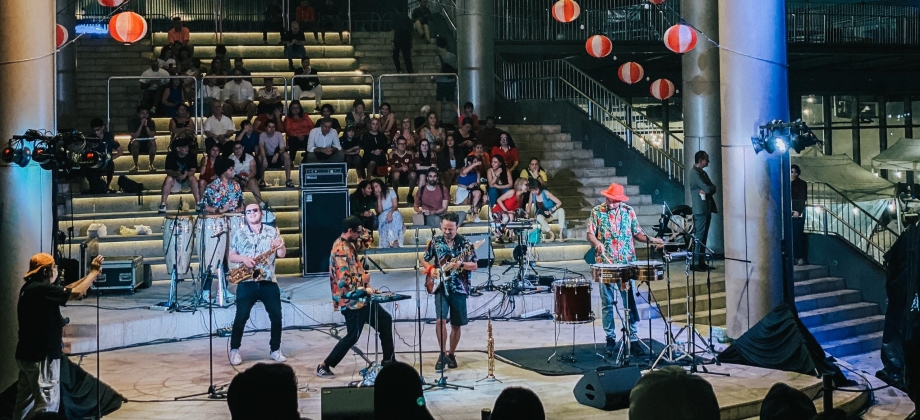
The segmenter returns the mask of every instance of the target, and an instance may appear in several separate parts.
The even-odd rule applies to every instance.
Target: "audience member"
[[[342,130],[340,123],[338,119],[333,117],[332,115],[335,111],[333,106],[329,104],[324,104],[320,109],[320,115],[318,119],[329,118],[332,122],[332,128],[336,130],[336,132],[341,132]]]
[[[395,68],[397,73],[402,73],[402,68],[400,64],[399,58],[400,52],[405,62],[407,73],[414,73],[411,55],[412,53],[412,42],[413,22],[406,12],[404,4],[396,6],[396,14],[393,24],[393,45],[392,56]]]
[[[420,114],[415,117],[414,122],[414,128],[417,130],[421,130],[423,126],[425,126],[427,122],[427,115],[431,110],[429,105],[423,105],[420,110]]]
[[[92,194],[103,194],[110,191],[109,186],[111,183],[114,173],[114,161],[123,154],[123,148],[115,139],[113,134],[107,131],[104,122],[101,118],[93,118],[90,123],[94,136],[87,138],[88,147],[97,153],[104,156],[111,155],[108,162],[105,166],[98,168],[84,168],[83,173],[89,185],[89,192]]]
[[[533,391],[527,388],[514,386],[510,386],[503,389],[497,398],[491,414],[490,420],[542,420],[546,418],[544,408],[540,399]]]
[[[172,118],[176,116],[176,109],[180,104],[184,105],[185,103],[184,93],[182,87],[182,79],[171,79],[170,82],[164,90],[162,97],[161,95],[160,106],[161,114],[168,117]]]
[[[139,105],[149,110],[154,109],[157,104],[157,99],[162,98],[163,91],[169,82],[169,72],[161,68],[157,60],[153,59],[150,63],[150,68],[146,69],[141,75],[140,84],[140,88],[143,94]]]
[[[265,419],[280,420],[300,420],[298,400],[298,383],[293,369],[289,365],[278,363],[274,364],[258,363],[238,374],[232,379],[227,392],[227,402],[231,415],[231,420],[261,420]]]
[[[181,17],[176,16],[172,18],[172,28],[168,31],[167,36],[168,44],[172,45],[178,43],[186,47],[190,47],[189,43],[190,41],[190,32],[188,28],[184,27]]]
[[[429,26],[429,20],[431,17],[431,11],[428,7],[428,0],[421,0],[418,7],[411,13],[411,18],[413,26],[419,36],[425,39],[427,43],[431,43],[431,40]]]
[[[286,143],[281,133],[275,130],[276,124],[272,121],[268,121],[265,126],[266,130],[259,135],[259,156],[261,160],[261,172],[259,176],[260,181],[259,186],[263,188],[267,186],[264,177],[266,169],[284,169],[286,178],[285,186],[289,188],[294,187],[291,177],[291,158],[286,146]]]
[[[504,131],[495,127],[496,117],[490,116],[485,119],[485,127],[478,131],[477,136],[478,141],[484,146],[486,150],[492,150],[492,148],[499,145],[499,141],[501,134],[505,133]]]
[[[634,420],[655,420],[660,419],[683,420],[720,420],[720,408],[715,394],[709,382],[697,375],[688,373],[678,366],[669,366],[661,369],[649,371],[640,378],[630,393],[629,400],[629,419]],[[664,395],[668,396],[666,405],[661,402]]]
[[[264,87],[260,88],[257,92],[257,96],[258,104],[257,109],[259,113],[268,113],[277,104],[282,104],[284,97],[280,90],[272,84],[274,81],[272,77],[265,77],[263,80]]]
[[[223,89],[228,80],[228,78],[221,76],[228,76],[227,72],[230,67],[225,65],[221,58],[216,58],[216,57],[211,60],[210,67],[206,72],[207,76],[215,76],[212,79],[212,84]]]
[[[466,150],[461,149],[456,146],[453,133],[446,137],[445,146],[439,151],[437,167],[441,173],[441,182],[445,185],[453,185],[457,182],[457,178],[461,170],[464,166],[464,160],[467,155]]]
[[[211,105],[212,115],[206,119],[203,128],[206,138],[213,140],[219,145],[223,156],[228,156],[233,152],[232,139],[236,131],[231,118],[223,114],[223,108],[220,102],[216,101]]]
[[[257,133],[263,132],[267,123],[270,121],[275,123],[276,131],[281,132],[285,132],[285,123],[283,119],[283,104],[277,103],[270,107],[267,113],[259,114],[253,122],[253,131]]]
[[[198,167],[198,163],[195,155],[189,152],[190,139],[182,138],[176,140],[173,144],[174,149],[167,154],[164,168],[166,173],[162,186],[161,201],[159,208],[159,213],[165,213],[167,209],[167,202],[168,196],[172,193],[177,193],[181,191],[183,184],[189,187],[196,202],[201,200],[198,181],[196,174]]]
[[[131,153],[134,164],[133,168],[128,172],[138,172],[138,164],[139,154],[147,151],[149,159],[149,171],[155,171],[154,162],[157,148],[156,141],[156,125],[153,119],[149,117],[149,108],[140,105],[136,110],[136,115],[128,120],[127,125],[130,136],[129,149]]]
[[[413,203],[413,192],[416,182],[416,174],[414,170],[415,160],[413,154],[407,151],[407,143],[405,138],[397,138],[395,150],[391,152],[388,158],[388,164],[390,168],[390,178],[391,186],[395,191],[400,186],[408,185],[410,189],[407,199],[407,203]]]
[[[263,23],[262,27],[263,43],[268,45],[268,32],[280,32],[283,28],[283,13],[280,0],[274,0],[273,2],[267,5],[263,12]]]
[[[233,153],[228,157],[233,164],[234,177],[243,189],[248,189],[253,195],[257,202],[261,204],[263,202],[257,180],[257,170],[255,157],[244,152],[242,145],[231,141],[233,145]]]
[[[525,212],[521,202],[526,203],[526,198],[529,191],[528,182],[520,179],[514,183],[513,188],[508,190],[496,199],[492,201],[491,217],[493,222],[500,225],[493,231],[498,243],[505,243],[504,237],[508,236],[508,242],[512,241],[512,232],[505,227],[506,224],[513,221]]]
[[[240,211],[243,209],[242,189],[239,184],[234,178],[234,163],[229,158],[223,157],[218,157],[215,161],[214,166],[214,170],[217,175],[217,179],[208,184],[204,192],[201,203],[208,214],[226,213]]]
[[[305,158],[307,151],[308,137],[314,128],[313,120],[304,114],[301,104],[298,100],[293,100],[288,107],[288,114],[284,120],[284,130],[287,136],[288,146],[292,161],[296,160],[296,153],[302,150]]]
[[[470,119],[472,126],[472,131],[477,132],[480,130],[479,117],[474,111],[474,106],[472,102],[466,102],[463,106],[463,111],[458,116],[458,125],[463,125],[465,119]]]
[[[251,72],[244,67],[244,60],[240,57],[235,57],[233,63],[233,71],[239,71],[239,73],[246,77],[242,78],[251,84],[252,84]]]
[[[465,160],[465,165],[459,174],[457,182],[458,186],[455,203],[459,205],[469,200],[470,212],[474,217],[474,222],[478,224],[481,220],[479,215],[483,200],[483,192],[480,180],[479,169],[482,165],[480,158],[473,156],[467,156]]]
[[[419,138],[426,138],[430,143],[435,145],[436,149],[443,146],[446,134],[445,130],[441,127],[436,112],[428,112],[426,116],[426,123],[419,133]]]
[[[804,230],[805,226],[805,215],[808,193],[808,183],[800,178],[801,172],[801,168],[797,165],[793,164],[791,167],[791,198],[793,233],[793,252],[795,260],[795,265],[805,265],[805,256],[807,256]]]
[[[415,150],[419,142],[419,136],[412,128],[412,123],[408,117],[402,120],[401,123],[400,129],[396,130],[393,134],[389,135],[395,144],[395,139],[401,136],[407,139],[407,143],[410,151]],[[429,141],[429,144],[434,152],[438,152],[438,146]]]
[[[224,113],[228,116],[232,117],[235,112],[246,114],[247,120],[251,120],[256,112],[257,108],[253,101],[254,97],[253,87],[251,83],[243,78],[243,72],[238,69],[234,69],[233,74],[235,76],[231,81],[226,83],[222,90],[222,99],[224,103]]]
[[[389,137],[393,138],[399,129],[396,122],[395,116],[392,112],[391,105],[387,102],[383,102],[380,106],[379,112],[380,130],[382,132]],[[411,146],[409,150],[412,150]]]
[[[388,188],[385,182],[380,179],[373,179],[372,182],[377,202],[376,208],[378,229],[379,229],[378,240],[380,247],[398,248],[403,246],[404,242],[404,225],[402,217],[398,207],[398,197],[395,189]]]
[[[323,93],[323,88],[317,75],[317,70],[311,67],[310,57],[301,59],[301,67],[294,71],[295,78],[292,83],[293,85],[293,100],[299,100],[305,97],[315,99],[315,109],[319,109],[321,105]]]
[[[368,180],[364,180],[359,183],[356,189],[350,196],[350,205],[351,215],[361,219],[363,227],[372,233],[377,227],[377,220],[375,212],[377,201],[372,183]]]
[[[534,179],[539,181],[545,187],[548,181],[548,178],[546,172],[540,164],[540,160],[536,158],[531,158],[527,167],[522,170],[519,177],[523,179],[532,180]]]
[[[364,180],[365,178],[362,168],[362,158],[360,154],[361,146],[361,142],[357,136],[353,125],[347,124],[343,134],[340,139],[340,143],[346,164],[348,169],[353,169],[356,171],[359,181]]]
[[[218,79],[214,79],[203,77],[202,80],[202,87],[201,96],[203,112],[205,116],[210,117],[212,114],[212,106],[215,102],[220,103],[222,96],[222,90],[216,83]]]
[[[377,375],[374,390],[374,398],[375,418],[380,419],[423,420],[434,420],[426,406],[419,373],[410,365],[400,362],[393,362],[384,366]]]
[[[428,169],[433,167],[437,169],[437,156],[432,149],[430,143],[426,140],[419,143],[418,152],[413,154],[416,156],[414,170],[416,174],[417,184],[419,188],[423,187]],[[411,185],[410,188],[409,195],[412,195],[415,185]]]
[[[760,412],[760,420],[810,420],[818,414],[815,406],[811,399],[806,394],[783,383],[776,383],[771,388],[763,400]]]
[[[317,7],[319,16],[317,25],[314,30],[314,36],[317,37],[317,32],[321,33],[322,37],[321,43],[326,44],[325,35],[327,31],[331,31],[338,32],[339,36],[339,41],[344,44],[343,30],[340,17],[339,2],[336,0],[320,0],[321,4]]]
[[[467,155],[474,155],[479,156],[484,165],[480,173],[481,177],[487,178],[487,174],[488,170],[491,166],[492,161],[489,153],[484,151],[483,145],[477,143]]]
[[[177,63],[173,54],[173,50],[168,45],[161,48],[160,53],[157,60],[159,67],[164,70],[172,76],[178,74],[178,68]]]
[[[191,58],[189,61],[190,65],[186,69],[182,70],[184,75],[195,79],[182,79],[184,95],[187,99],[188,103],[194,110],[195,115],[197,115],[197,101],[199,97],[207,98],[204,88],[201,92],[195,91],[199,81],[202,81],[203,72],[201,68],[201,60],[197,58]],[[220,98],[219,91],[217,97],[214,99]]]
[[[175,108],[175,115],[171,118],[169,123],[170,139],[171,142],[181,137],[194,139],[196,135],[196,129],[195,122],[191,117],[187,105],[183,103],[179,103]],[[197,149],[197,143],[196,141],[191,144],[193,152]]]
[[[299,22],[302,32],[310,31],[314,30],[316,24],[315,17],[315,9],[310,4],[308,0],[302,0],[300,6],[297,6],[295,10],[295,19]],[[316,39],[317,43],[320,40]]]
[[[370,129],[364,135],[361,142],[363,151],[362,164],[358,174],[363,180],[380,174],[379,169],[387,168],[389,141],[384,133],[379,132],[379,120],[373,118],[370,123]],[[389,174],[385,171],[383,175]]]
[[[178,74],[181,75],[187,74],[189,70],[194,68],[194,59],[191,55],[190,48],[182,46],[178,48],[178,53],[176,54],[176,58],[178,69]]]
[[[558,240],[558,242],[564,242],[565,214],[561,200],[551,193],[543,188],[543,184],[535,178],[527,181],[531,193],[529,203],[530,207],[529,212],[532,212],[543,231],[549,235],[548,241]],[[556,220],[559,226],[559,234],[558,239],[552,231],[548,222]]]
[[[284,56],[288,61],[289,70],[294,72],[293,58],[303,59],[307,57],[305,46],[305,37],[298,21],[292,21],[290,24],[290,29],[281,34],[281,41],[284,46]]]
[[[365,112],[365,105],[362,99],[357,99],[353,101],[353,109],[345,115],[345,121],[346,125],[354,125],[357,134],[360,138],[367,131],[370,118]]]
[[[460,112],[457,106],[457,84],[458,80],[456,76],[435,76],[436,89],[437,113],[443,112],[445,102],[450,106],[453,111],[453,115],[459,115]],[[456,75],[458,71],[457,55],[447,50],[447,40],[442,37],[438,37],[437,42],[437,57],[440,69],[440,73],[452,74]]]
[[[420,188],[414,202],[414,210],[419,218],[413,216],[413,224],[418,225],[423,224],[430,227],[440,228],[441,218],[447,213],[449,200],[449,189],[440,184],[439,175],[437,168],[430,168],[426,176],[427,183],[424,188]]]
[[[343,162],[344,158],[339,140],[337,131],[332,128],[332,118],[324,118],[320,120],[319,126],[311,130],[308,137],[307,148],[307,162]]]
[[[506,133],[502,133],[499,138],[499,144],[493,147],[491,151],[491,157],[502,156],[508,169],[510,170],[512,174],[518,174],[517,170],[520,160],[516,146],[510,135]]]
[[[240,122],[240,129],[236,134],[234,141],[243,145],[245,153],[251,154],[255,156],[259,153],[259,147],[260,133],[256,132],[253,127],[253,124],[246,120]]]
[[[199,191],[203,192],[208,185],[218,178],[218,174],[215,170],[215,163],[220,156],[220,147],[214,142],[210,142],[205,149],[206,152],[200,161],[198,166],[200,171],[199,180]]]
[[[465,118],[460,125],[456,135],[460,146],[467,149],[472,149],[476,143],[476,138],[475,134],[472,129],[472,122],[469,118]]]

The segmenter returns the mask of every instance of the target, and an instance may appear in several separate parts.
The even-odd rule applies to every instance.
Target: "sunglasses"
[[[248,214],[255,214],[259,212],[259,210],[257,209],[248,209],[243,213]]]

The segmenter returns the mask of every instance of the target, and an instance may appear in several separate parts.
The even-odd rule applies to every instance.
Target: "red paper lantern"
[[[695,30],[689,26],[677,24],[667,29],[664,35],[664,41],[667,48],[672,51],[678,53],[684,53],[693,49],[697,42],[697,34]]]
[[[117,7],[123,4],[126,0],[98,0],[98,3],[103,6],[112,8]]]
[[[666,0],[648,0],[650,4],[651,3],[657,5],[659,5],[664,4]]]
[[[564,23],[569,23],[576,19],[580,13],[580,6],[574,0],[559,0],[552,6],[552,15],[555,20]]]
[[[595,35],[588,38],[586,42],[586,49],[588,54],[596,58],[601,58],[609,55],[612,51],[612,43],[610,39],[603,35]]]
[[[69,37],[69,33],[65,27],[59,24],[56,24],[56,48],[59,48],[68,41]]]
[[[133,12],[121,12],[112,17],[109,23],[109,32],[114,39],[120,42],[128,44],[133,43],[141,39],[146,35],[147,29],[147,22],[143,17]]]
[[[618,75],[621,81],[628,84],[634,84],[638,82],[643,78],[644,74],[644,70],[642,66],[637,63],[633,62],[626,62],[619,67],[618,71]]]
[[[650,87],[650,92],[652,96],[660,100],[665,100],[673,96],[676,90],[674,84],[670,81],[666,79],[658,79],[653,81]]]

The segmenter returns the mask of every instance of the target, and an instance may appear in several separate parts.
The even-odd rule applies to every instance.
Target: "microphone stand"
[[[447,389],[458,390],[462,388],[471,390],[475,389],[473,387],[449,383],[444,373],[446,366],[441,369],[439,380],[430,385],[424,390],[443,389]],[[443,270],[441,270],[440,259],[436,254],[435,256],[435,265],[439,274],[441,291],[446,299],[447,297],[447,286],[444,280],[445,280]],[[444,342],[449,340],[449,334],[446,325],[445,326],[443,334],[445,335],[444,340],[438,337],[440,352],[439,357],[444,354]],[[440,331],[440,326],[438,325],[436,319],[436,326]]]
[[[419,254],[420,250],[419,233],[419,229],[421,226],[415,224],[415,248],[416,256],[415,269],[416,291],[417,326],[418,336],[418,341],[419,373],[420,380],[423,385],[427,384],[423,374],[423,365],[422,358],[423,354],[422,349],[422,328],[420,303],[421,299],[421,291],[419,271],[420,269],[420,259]]]

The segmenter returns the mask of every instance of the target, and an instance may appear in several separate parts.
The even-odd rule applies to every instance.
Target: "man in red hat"
[[[60,308],[70,300],[82,297],[101,271],[102,256],[98,256],[92,261],[89,275],[65,287],[54,283],[59,273],[53,257],[46,253],[34,254],[30,261],[30,271],[24,276],[25,282],[20,292],[17,311],[18,315],[19,337],[15,355],[19,369],[19,374],[13,419],[19,420],[29,418],[38,413],[47,412],[58,412],[60,407],[60,362],[63,345],[62,339],[63,325]]]
[[[606,189],[599,193],[606,198],[605,202],[593,208],[587,222],[587,238],[594,248],[596,263],[627,264],[636,260],[635,246],[632,239],[661,245],[663,241],[659,238],[649,238],[638,224],[637,217],[633,209],[624,203],[630,199],[624,193],[624,186],[613,183]],[[602,321],[606,336],[606,349],[608,353],[613,353],[615,349],[616,331],[614,317],[616,298],[614,294],[621,287],[617,284],[600,283],[600,292],[602,307]],[[629,338],[631,343],[638,341],[637,334],[639,317],[633,294],[625,290],[619,290],[624,303],[629,299]]]

